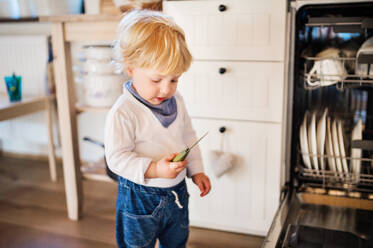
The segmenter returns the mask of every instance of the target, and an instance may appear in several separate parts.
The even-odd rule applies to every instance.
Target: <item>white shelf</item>
[[[76,105],[76,109],[77,113],[88,112],[98,112],[109,111],[110,109],[110,107],[95,107],[82,104],[78,103]]]
[[[48,101],[52,101],[56,98],[54,95],[48,96],[22,96],[22,101],[10,102],[7,94],[0,94],[0,121],[10,119],[40,111],[47,109]]]

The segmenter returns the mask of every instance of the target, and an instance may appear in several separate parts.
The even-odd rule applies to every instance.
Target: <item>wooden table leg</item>
[[[64,31],[64,24],[60,23],[52,23],[52,41],[54,60],[54,69],[56,85],[56,92],[58,108],[58,112],[62,150],[63,166],[65,186],[68,213],[68,217],[73,220],[78,220],[81,214],[83,201],[82,194],[82,188],[79,153],[78,139],[75,103],[74,85],[72,75],[70,43],[65,42]]]

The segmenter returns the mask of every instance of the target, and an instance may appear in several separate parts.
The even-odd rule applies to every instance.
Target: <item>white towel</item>
[[[229,170],[233,166],[233,162],[234,158],[233,154],[225,152],[215,150],[211,150],[209,153],[209,164],[212,170],[216,177],[220,177],[221,176]]]

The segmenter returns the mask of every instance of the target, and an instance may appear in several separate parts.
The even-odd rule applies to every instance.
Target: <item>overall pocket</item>
[[[157,229],[159,225],[160,218],[158,214],[164,204],[162,196],[134,190],[126,185],[121,185],[118,192],[117,211],[117,233],[123,232],[120,236],[124,238],[124,242],[131,247],[146,247],[155,241]]]

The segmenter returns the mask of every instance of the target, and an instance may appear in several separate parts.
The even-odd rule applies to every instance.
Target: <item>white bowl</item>
[[[84,72],[88,74],[114,74],[116,70],[116,69],[115,65],[113,61],[109,62],[105,62],[94,60],[88,59],[90,60],[85,61],[83,68]]]
[[[83,46],[83,53],[86,60],[90,60],[107,61],[111,61],[113,58],[113,48],[109,45],[85,45],[87,46]]]
[[[83,81],[84,89],[85,103],[90,106],[101,107],[110,107],[122,93],[122,86],[125,80],[125,77],[121,75],[84,75],[83,77],[84,83]]]
[[[120,9],[123,11],[124,10],[126,10],[135,8],[142,9],[140,8],[145,8],[158,9],[161,5],[162,0],[113,0],[114,4]]]

